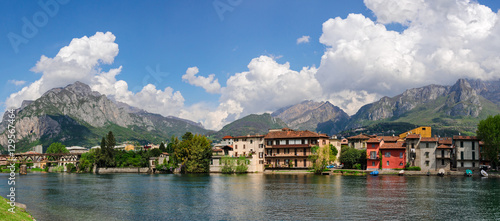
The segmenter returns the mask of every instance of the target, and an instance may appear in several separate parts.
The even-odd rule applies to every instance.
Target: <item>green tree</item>
[[[478,125],[477,134],[480,139],[484,142],[483,151],[482,151],[486,159],[490,161],[493,168],[497,168],[499,161],[498,156],[500,152],[500,115],[493,116],[489,116],[485,119],[480,121]]]
[[[66,165],[67,172],[70,173],[75,172],[76,170],[76,166],[74,164],[70,163]]]
[[[163,142],[162,142],[159,147],[159,150],[162,152],[167,152],[166,149],[166,148]]]
[[[330,146],[325,146],[320,147],[318,146],[313,146],[311,149],[311,155],[308,156],[308,158],[312,163],[312,168],[315,173],[319,174],[323,172],[328,164],[330,160]]]
[[[235,172],[238,173],[245,173],[249,170],[248,169],[249,160],[245,158],[247,157],[241,156],[237,159],[237,165],[235,169]]]
[[[338,150],[333,144],[330,144],[330,161],[333,162],[337,160]]]
[[[354,164],[358,163],[358,162],[360,158],[360,151],[359,151],[354,148],[353,148],[346,146],[342,146],[341,150],[341,154],[339,159],[342,164],[344,164],[344,167],[347,168],[353,168]]]
[[[78,170],[84,172],[91,172],[92,170],[92,168],[95,162],[95,155],[96,151],[99,151],[93,149],[86,153],[83,153],[80,158],[79,163]]]
[[[223,173],[230,174],[235,172],[235,162],[233,158],[228,156],[223,156],[221,159],[222,166],[221,171]]]
[[[210,160],[212,155],[211,145],[209,139],[204,136],[200,135],[189,136],[187,132],[183,137],[182,142],[173,145],[174,153],[174,157],[176,161],[182,165],[181,171],[189,173],[204,173],[209,171]]]
[[[96,162],[99,167],[112,167],[116,165],[115,159],[114,157],[115,151],[114,146],[115,148],[116,142],[113,134],[110,130],[108,134],[107,134],[106,138],[103,137],[101,141],[101,147],[97,154],[96,155]]]
[[[182,141],[189,140],[193,139],[194,136],[193,135],[191,132],[187,132],[182,136],[182,140],[184,140]]]
[[[55,142],[50,145],[47,150],[46,153],[69,153],[69,152],[64,145],[58,142]]]

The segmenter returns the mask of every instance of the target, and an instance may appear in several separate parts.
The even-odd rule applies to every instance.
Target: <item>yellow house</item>
[[[125,148],[125,151],[135,150],[135,146],[132,144],[126,144],[124,150]]]
[[[423,137],[430,137],[432,136],[431,131],[431,127],[430,127],[422,126],[424,127],[419,127],[401,134],[398,136],[402,139],[406,138],[407,135],[412,134],[420,134],[422,138]]]

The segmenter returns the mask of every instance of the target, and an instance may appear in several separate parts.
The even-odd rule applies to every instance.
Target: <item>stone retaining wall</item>
[[[100,174],[104,174],[121,173],[148,173],[149,169],[148,167],[141,167],[143,168],[135,167],[130,167],[126,168],[97,168],[97,173]]]

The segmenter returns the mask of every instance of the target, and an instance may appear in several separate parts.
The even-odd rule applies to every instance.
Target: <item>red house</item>
[[[377,137],[376,138],[372,138],[368,139],[367,144],[367,151],[366,149],[367,155],[367,170],[376,170],[380,168],[380,164],[379,151],[380,146],[384,144],[384,142],[381,138]]]
[[[399,141],[395,143],[383,143],[379,148],[382,154],[382,169],[403,169],[405,165],[406,155],[406,150],[405,143],[400,141]]]

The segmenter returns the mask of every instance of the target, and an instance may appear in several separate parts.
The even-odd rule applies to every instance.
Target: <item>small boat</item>
[[[369,174],[373,176],[378,176],[379,175],[379,171],[377,170],[373,171]]]
[[[484,170],[481,170],[481,175],[484,177],[488,177],[488,173]]]
[[[398,174],[400,176],[404,176],[404,170],[400,170]]]
[[[441,169],[439,170],[437,175],[439,176],[443,176],[442,177],[446,174],[445,173],[444,169]]]
[[[467,169],[465,175],[466,176],[471,177],[473,175],[471,170]]]

